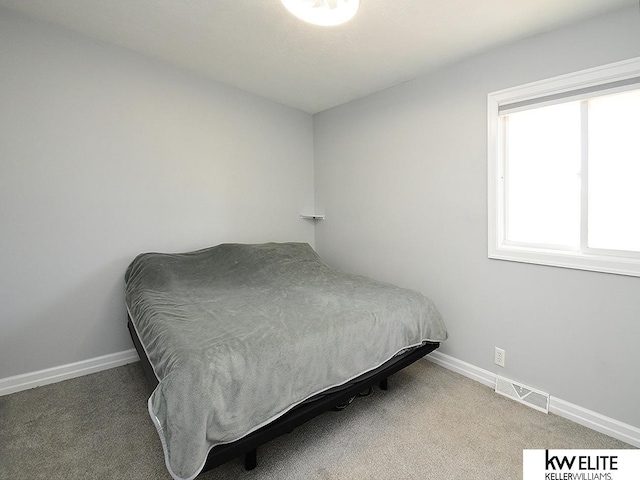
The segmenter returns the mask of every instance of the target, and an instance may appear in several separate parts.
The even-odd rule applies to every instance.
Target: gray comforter
[[[175,479],[192,479],[203,467],[209,450],[215,445],[234,441],[270,422],[313,395],[346,382],[381,365],[403,349],[428,341],[439,342],[447,338],[446,327],[431,301],[419,293],[359,276],[343,273],[325,264],[309,245],[300,243],[254,245],[226,244],[186,254],[143,253],[133,261],[126,272],[126,303],[131,319],[159,381],[148,402],[149,411],[161,439],[169,472]]]

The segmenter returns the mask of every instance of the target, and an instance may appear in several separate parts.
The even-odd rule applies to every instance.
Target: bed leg
[[[380,389],[385,391],[388,390],[388,378],[384,378],[386,379],[381,380],[379,384]]]
[[[244,467],[246,471],[253,470],[257,465],[257,448],[249,451],[245,453],[244,463]]]

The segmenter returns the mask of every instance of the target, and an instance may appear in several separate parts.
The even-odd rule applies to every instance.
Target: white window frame
[[[594,97],[594,92],[605,91],[610,92],[628,89],[630,84],[640,88],[640,57],[631,59],[494,92],[488,94],[488,258],[496,259],[634,276],[640,276],[640,256],[635,252],[622,252],[587,248],[585,244],[586,232],[586,211],[582,211],[582,246],[575,250],[562,249],[541,245],[510,243],[506,241],[505,182],[505,158],[502,146],[504,134],[500,117],[501,108],[516,109],[518,105],[532,105],[541,106],[571,99]],[[583,186],[587,179],[585,173],[582,178]],[[583,167],[586,162],[583,155]]]

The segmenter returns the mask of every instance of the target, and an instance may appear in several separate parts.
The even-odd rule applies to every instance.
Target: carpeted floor
[[[258,448],[258,468],[245,472],[241,458],[201,475],[202,479],[240,480],[373,479],[517,479],[522,477],[522,450],[526,448],[632,448],[626,444],[551,414],[546,415],[495,394],[491,389],[425,360],[421,360],[390,378],[388,391],[375,390],[373,395],[359,398],[343,412],[327,412],[292,432]],[[149,392],[139,362],[99,373],[0,397],[0,479],[170,479],[165,467],[160,441],[148,415],[146,402]]]

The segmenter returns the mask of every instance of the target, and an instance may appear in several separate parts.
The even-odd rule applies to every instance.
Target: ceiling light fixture
[[[353,18],[358,10],[359,6],[359,0],[281,0],[282,3],[292,14],[300,19],[312,24],[324,26],[335,26],[346,22]]]

